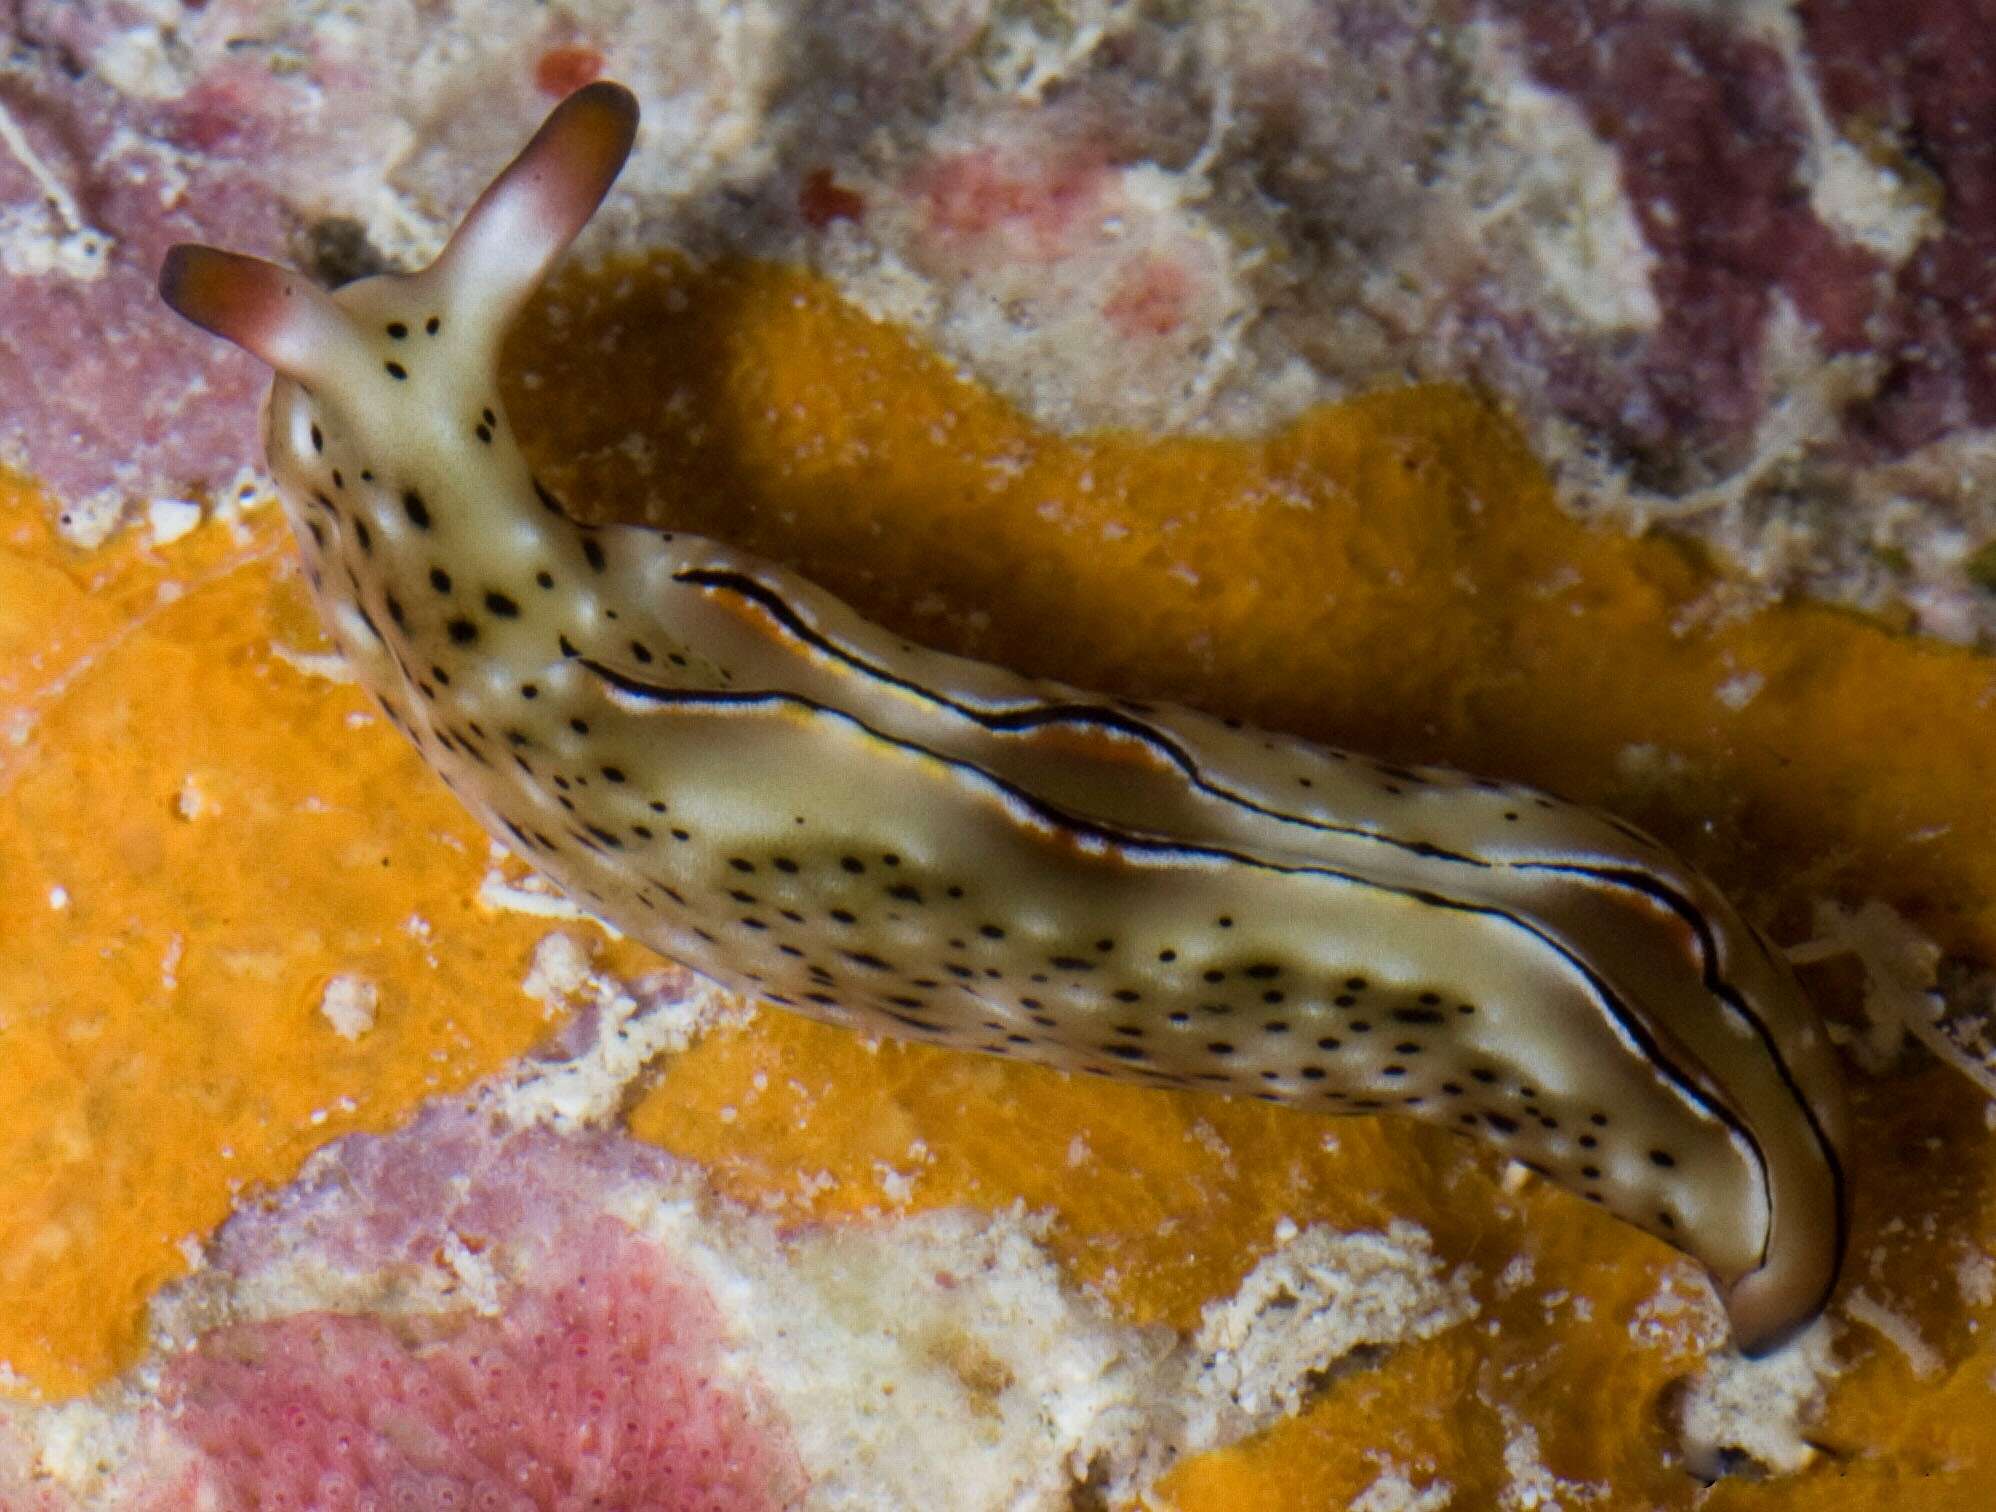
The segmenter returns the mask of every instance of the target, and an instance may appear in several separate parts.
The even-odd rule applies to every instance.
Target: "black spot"
[[[1670,1168],[1675,1166],[1677,1162],[1669,1152],[1661,1149],[1652,1149],[1649,1153],[1650,1162],[1660,1168]]]
[[[449,686],[451,681],[448,672],[440,666],[432,665],[431,670],[431,675],[440,685]]]
[[[1005,938],[1005,931],[1000,927],[989,923],[979,926],[979,933],[985,938],[993,940]]]
[[[311,444],[315,453],[322,454],[324,449],[323,435],[319,426],[315,423],[311,426],[310,431]]]
[[[924,900],[918,888],[910,884],[903,883],[895,885],[887,889],[888,895],[899,900],[919,904]]]
[[[391,339],[400,340],[405,339],[409,333],[406,325],[399,321],[389,322],[385,328],[386,332]]]
[[[408,519],[417,529],[428,530],[432,525],[432,517],[423,499],[416,490],[411,489],[404,492],[402,502]]]
[[[461,616],[450,619],[446,628],[451,640],[459,645],[468,644],[476,640],[478,632],[475,624],[470,620]]]
[[[540,691],[536,685],[532,683],[521,684],[519,691],[522,698],[528,700],[537,699]]]
[[[509,619],[518,617],[520,612],[518,604],[508,596],[495,590],[488,590],[484,596],[484,604],[487,610],[496,616]]]
[[[590,727],[587,721],[578,717],[570,719],[569,726],[574,733],[584,736],[589,735]]]
[[[653,660],[653,653],[641,642],[634,640],[630,642],[630,649],[635,659],[642,664],[650,664]]]
[[[1396,1021],[1404,1024],[1427,1025],[1439,1024],[1444,1021],[1441,1013],[1420,1009],[1399,1009],[1394,1011],[1392,1016]]]
[[[602,776],[608,781],[614,784],[622,784],[627,780],[626,775],[620,768],[605,765],[599,768]]]
[[[1599,1179],[1602,1173],[1599,1167],[1590,1164],[1582,1167],[1581,1172],[1583,1177],[1590,1180]]]
[[[452,580],[448,572],[438,566],[433,566],[429,572],[429,580],[434,590],[440,594],[449,594],[452,589]]]
[[[1509,1135],[1517,1133],[1520,1127],[1516,1121],[1504,1115],[1492,1112],[1484,1115],[1485,1121],[1493,1128],[1502,1134]]]
[[[1227,1042],[1209,1042],[1205,1047],[1208,1053],[1221,1056],[1234,1054],[1234,1046]]]
[[[1221,916],[1215,921],[1218,927],[1224,929],[1229,929],[1233,927],[1234,921],[1231,916]]]
[[[406,623],[406,614],[404,608],[394,594],[385,594],[385,604],[391,619],[398,627],[404,627]]]
[[[1418,1042],[1407,1041],[1394,1045],[1395,1054],[1410,1055],[1421,1053],[1422,1047]]]
[[[440,330],[441,322],[439,317],[433,315],[425,321],[425,332],[433,337],[438,334]]]
[[[344,490],[344,482],[343,475],[340,469],[336,468],[331,470],[331,477],[335,490]]]
[[[539,587],[545,590],[552,589],[554,585],[554,577],[548,572],[543,570],[536,573],[536,581]]]
[[[479,442],[489,445],[492,439],[492,432],[488,426],[481,423],[475,427],[475,433]]]
[[[558,635],[558,646],[562,655],[566,658],[572,659],[578,656],[579,652],[563,633],[562,635]]]
[[[1478,1068],[1471,1072],[1472,1077],[1477,1081],[1486,1085],[1494,1083],[1497,1079],[1496,1072],[1483,1068]]]
[[[584,537],[582,544],[582,548],[585,559],[592,570],[599,573],[606,569],[606,557],[600,544],[592,537]]]
[[[388,361],[384,363],[384,370],[394,379],[398,381],[406,380],[408,375],[406,369],[400,364],[393,361]]]

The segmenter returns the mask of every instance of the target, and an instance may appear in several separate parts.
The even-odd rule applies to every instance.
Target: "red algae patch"
[[[452,1317],[399,1328],[383,1317],[317,1311],[217,1330],[166,1369],[160,1398],[197,1461],[180,1486],[152,1504],[340,1509],[380,1505],[512,1509],[620,1507],[752,1512],[784,1505],[800,1477],[786,1441],[718,1371],[719,1319],[699,1285],[669,1275],[657,1255],[614,1219],[601,1219],[565,1233],[566,1268],[534,1276],[491,1317]]]

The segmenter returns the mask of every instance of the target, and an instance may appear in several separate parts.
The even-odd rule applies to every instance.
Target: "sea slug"
[[[573,93],[476,203],[439,259],[420,273],[366,278],[329,294],[276,265],[203,247],[176,246],[160,275],[167,304],[276,368],[263,438],[313,589],[337,642],[393,721],[489,830],[615,926],[747,995],[836,1023],[1152,1084],[1246,1094],[1325,1113],[1403,1112],[1474,1136],[1702,1260],[1722,1287],[1740,1348],[1772,1349],[1824,1307],[1846,1244],[1842,1100],[1832,1049],[1786,964],[1707,882],[1627,823],[1532,791],[1439,769],[1398,767],[1177,708],[1094,695],[918,647],[871,624],[791,571],[686,533],[579,525],[531,475],[500,406],[496,370],[503,332],[607,192],[635,139],[636,101],[607,81]]]

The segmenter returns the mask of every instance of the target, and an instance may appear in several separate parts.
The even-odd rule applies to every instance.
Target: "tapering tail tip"
[[[1837,1183],[1817,1210],[1791,1216],[1787,1223],[1779,1223],[1762,1265],[1735,1280],[1723,1293],[1736,1350],[1749,1359],[1763,1358],[1786,1347],[1821,1315],[1835,1293],[1848,1241],[1849,1225],[1846,1198],[1839,1165],[1832,1168]]]

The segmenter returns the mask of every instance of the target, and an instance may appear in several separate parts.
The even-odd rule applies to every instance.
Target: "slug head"
[[[586,223],[620,171],[634,140],[638,113],[635,98],[620,85],[602,80],[573,93],[554,110],[522,152],[481,195],[438,259],[422,272],[363,278],[329,295],[296,273],[260,259],[193,244],[173,246],[162,265],[158,287],[165,302],[184,318],[260,357],[281,375],[337,404],[343,397],[387,393],[391,406],[399,397],[389,385],[408,383],[419,349],[433,375],[472,374],[474,383],[494,369],[503,333],[550,268]]]

